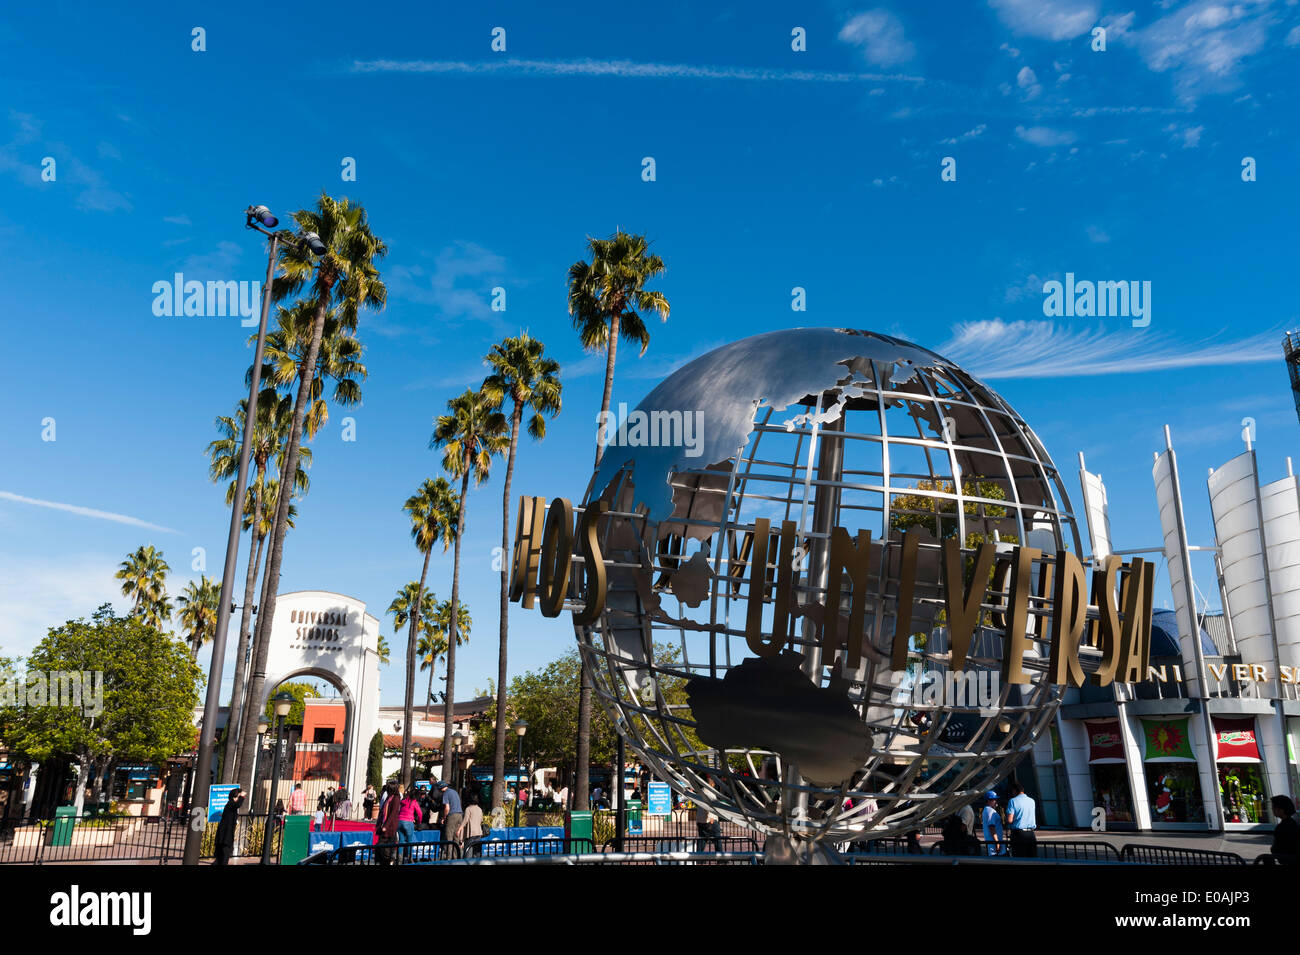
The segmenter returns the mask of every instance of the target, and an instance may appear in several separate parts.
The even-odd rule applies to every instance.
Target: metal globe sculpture
[[[632,412],[606,427],[604,456],[584,504],[610,508],[597,525],[607,583],[605,607],[576,633],[598,697],[629,744],[656,776],[726,820],[742,823],[778,844],[805,848],[906,833],[950,816],[1009,774],[1055,715],[1061,689],[1043,678],[1048,651],[1042,618],[1030,621],[1026,684],[1000,683],[1003,632],[997,625],[999,587],[992,582],[960,674],[952,668],[942,601],[942,540],[960,540],[969,575],[974,546],[992,540],[1001,553],[1019,543],[1080,554],[1078,534],[1058,472],[1034,432],[1002,398],[951,361],[909,342],[865,331],[813,327],[762,334],[713,350],[670,375]],[[843,561],[846,540],[858,549],[857,577],[832,572],[833,559]],[[909,528],[923,541],[907,561],[900,540]],[[906,630],[902,655],[894,647],[901,609]],[[1050,589],[1034,599],[1044,613]]]

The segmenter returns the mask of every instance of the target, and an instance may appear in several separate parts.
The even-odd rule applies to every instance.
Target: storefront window
[[[1127,771],[1123,762],[1113,764],[1094,764],[1090,767],[1093,792],[1093,806],[1103,808],[1107,823],[1132,823],[1134,819]]]
[[[1193,763],[1170,763],[1148,762],[1145,766],[1148,799],[1153,823],[1203,823],[1205,819],[1197,766]]]
[[[1247,764],[1231,765],[1219,764],[1218,769],[1219,783],[1223,801],[1226,821],[1230,823],[1258,823],[1267,822],[1268,795],[1259,764]]]
[[[1218,781],[1222,798],[1226,823],[1256,824],[1269,822],[1268,809],[1269,797],[1262,770],[1262,764],[1254,718],[1237,718],[1215,717],[1214,722]]]

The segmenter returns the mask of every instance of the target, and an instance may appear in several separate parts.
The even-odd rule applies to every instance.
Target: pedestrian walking
[[[445,781],[441,781],[436,785],[442,799],[442,841],[460,843],[460,831],[464,816],[459,794]]]
[[[295,815],[304,813],[306,796],[301,783],[297,783],[290,797],[290,812]]]
[[[721,831],[719,819],[704,804],[697,802],[695,811],[697,830],[702,849],[707,845],[711,844],[714,852],[721,852]]]
[[[371,820],[374,814],[376,803],[376,792],[373,784],[368,784],[363,796],[363,807],[366,820]]]
[[[376,824],[376,842],[383,847],[376,850],[376,861],[382,865],[390,865],[395,863],[395,854],[390,844],[396,842],[401,804],[401,785],[395,781],[390,781],[385,787],[382,801],[379,807],[378,820]]]
[[[335,818],[346,821],[350,820],[353,810],[353,804],[345,788],[340,787],[335,798]]]
[[[993,856],[999,856],[1007,853],[1001,816],[997,808],[998,793],[990,789],[985,795],[986,804],[981,815],[981,820],[984,840],[988,847],[988,855]]]
[[[414,844],[416,822],[422,818],[423,808],[420,801],[418,789],[413,786],[401,795],[398,813],[397,841],[404,845],[401,858],[403,862],[411,862],[411,850],[409,846]]]
[[[483,835],[483,824],[484,818],[477,794],[471,791],[466,798],[466,804],[463,819],[457,830],[457,843],[463,846],[465,840],[478,838]]]
[[[1270,852],[1259,857],[1256,861],[1268,864],[1300,865],[1300,823],[1296,818],[1296,806],[1289,796],[1278,794],[1271,799],[1271,808],[1274,815],[1279,821],[1275,827]]]
[[[1008,802],[1006,817],[1009,839],[1010,850],[1013,857],[1024,858],[1037,858],[1036,829],[1036,806],[1034,801],[1017,781],[1010,784],[1012,797]]]
[[[244,803],[244,791],[240,788],[231,792],[227,803],[223,810],[217,829],[215,844],[215,852],[214,865],[227,865],[234,852],[235,833],[238,821],[239,808]]]

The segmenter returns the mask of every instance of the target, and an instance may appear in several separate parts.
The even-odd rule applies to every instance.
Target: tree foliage
[[[295,700],[285,721],[286,726],[295,725],[299,726],[303,725],[305,717],[305,700],[311,698],[319,698],[321,695],[312,684],[301,682],[287,682],[279,685],[275,690],[272,697],[282,692],[287,692],[293,696]],[[265,715],[274,733],[275,717],[272,700],[268,699],[265,710]]]
[[[81,788],[88,769],[94,767],[97,781],[113,760],[158,763],[175,754],[192,750],[196,740],[193,716],[204,680],[184,643],[146,624],[140,616],[118,617],[107,603],[96,610],[89,622],[82,618],[51,629],[26,661],[28,673],[103,673],[103,712],[94,715],[83,696],[83,706],[15,706],[5,718],[6,741],[12,750],[42,762],[58,755],[73,757],[82,765]]]

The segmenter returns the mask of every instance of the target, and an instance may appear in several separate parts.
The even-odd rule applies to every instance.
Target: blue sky
[[[946,354],[988,379],[1030,422],[1065,473],[1077,511],[1076,452],[1108,480],[1117,547],[1154,546],[1160,539],[1150,468],[1166,422],[1174,429],[1193,543],[1210,543],[1205,471],[1241,451],[1242,418],[1254,418],[1263,479],[1280,478],[1298,432],[1278,340],[1300,320],[1293,290],[1300,13],[1295,1],[1118,3],[1068,0],[903,4],[567,6],[563,16],[522,4],[466,14],[412,4],[409,13],[325,1],[291,13],[270,4],[138,4],[128,17],[98,4],[9,5],[0,21],[0,249],[7,267],[5,413],[0,419],[0,650],[21,655],[52,625],[120,597],[111,574],[127,552],[149,541],[172,562],[171,592],[185,586],[193,547],[205,547],[209,575],[220,575],[228,513],[205,471],[213,417],[233,411],[249,354],[238,318],[154,316],[152,284],[182,271],[188,279],[262,280],[265,246],[242,227],[242,209],[260,201],[284,216],[325,190],[361,201],[387,245],[388,308],[360,325],[370,374],[359,409],[337,411],[315,441],[312,488],[286,546],[282,590],[326,588],[358,596],[380,618],[395,589],[420,572],[400,503],[440,462],[426,443],[446,399],[483,378],[482,355],[494,341],[527,327],[564,366],[565,408],[543,444],[524,443],[514,485],[522,493],[581,496],[592,450],[604,359],[582,354],[565,313],[565,272],[592,236],[622,228],[650,235],[669,269],[658,285],[673,305],[644,358],[621,351],[614,400],[634,403],[675,366],[713,346],[756,332],[797,325],[853,326],[899,335]],[[458,659],[459,697],[495,675],[499,475],[471,494],[463,582],[474,634]],[[1044,317],[1042,285],[1065,276],[1152,282],[1152,321]],[[512,616],[512,671],[539,665],[572,645],[569,625],[522,612]],[[435,554],[429,577],[439,597],[449,596],[451,560]],[[386,670],[384,702],[401,702],[401,667]],[[792,287],[807,289],[807,312],[791,312]],[[504,314],[489,308],[494,286],[508,290]],[[343,415],[356,418],[357,441],[341,441]],[[1242,182],[1242,157],[1255,158],[1258,181]],[[356,159],[356,182],[340,181],[342,158]],[[956,159],[957,181],[940,181],[943,157]],[[1095,26],[1107,28],[1107,50],[1090,49]],[[506,51],[490,50],[493,27],[506,29]],[[41,181],[43,158],[56,159],[56,181]],[[642,158],[655,158],[656,181],[642,181]],[[793,28],[806,30],[806,51],[791,50]],[[204,28],[206,51],[192,51],[192,28]],[[56,419],[56,441],[42,441],[44,418]]]

